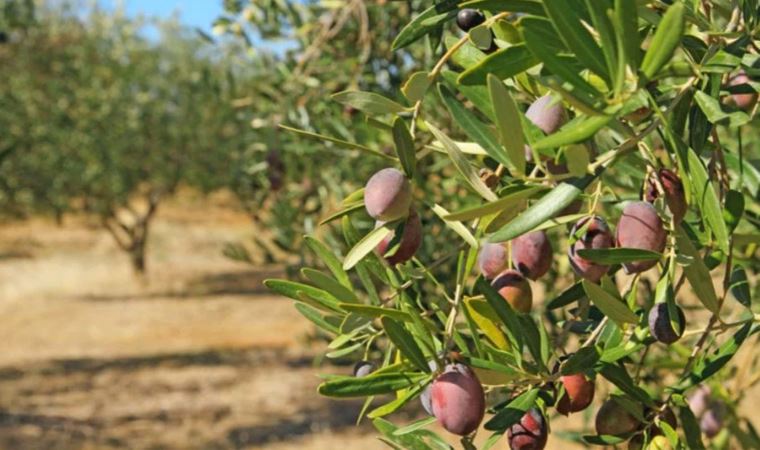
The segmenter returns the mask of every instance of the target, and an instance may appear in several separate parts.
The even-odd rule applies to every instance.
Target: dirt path
[[[337,439],[368,449],[381,447],[366,430],[352,427],[359,404],[326,402],[315,395],[317,380],[312,353],[305,344],[310,328],[286,300],[270,296],[261,289],[262,278],[281,274],[279,268],[253,268],[227,260],[220,254],[223,243],[245,237],[251,231],[247,218],[223,208],[192,215],[170,206],[162,211],[155,226],[149,261],[152,270],[149,286],[141,286],[131,274],[127,260],[115,248],[107,234],[75,221],[62,229],[40,220],[0,228],[0,343],[0,449],[177,448],[219,449],[238,448],[333,448]]]

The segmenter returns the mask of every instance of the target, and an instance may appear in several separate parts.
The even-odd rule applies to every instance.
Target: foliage
[[[9,42],[0,46],[1,100],[0,127],[5,131],[0,139],[0,150],[7,154],[0,167],[0,200],[5,214],[52,213],[60,219],[67,211],[83,211],[93,215],[110,230],[121,247],[130,254],[135,269],[142,272],[149,224],[160,201],[182,182],[207,191],[226,185],[232,158],[244,144],[247,119],[229,103],[236,96],[231,64],[203,55],[202,41],[174,23],[155,23],[162,37],[156,43],[141,35],[143,23],[120,14],[94,10],[84,19],[64,4],[60,9],[41,7],[30,25],[11,34]]]
[[[308,239],[327,272],[304,268],[302,281],[268,280],[270,289],[294,299],[298,310],[331,338],[327,357],[373,361],[379,369],[365,377],[328,376],[319,391],[326,396],[368,398],[364,411],[392,448],[450,448],[444,439],[427,429],[430,419],[401,428],[382,418],[404,408],[439,376],[446,362],[460,361],[475,369],[489,396],[485,429],[493,433],[482,448],[489,448],[533,406],[549,419],[562,390],[560,376],[582,372],[613,393],[609,408],[619,408],[637,424],[632,436],[644,445],[659,431],[674,449],[706,446],[684,399],[697,384],[709,384],[730,409],[725,428],[706,443],[712,448],[756,448],[760,438],[735,409],[745,390],[758,382],[757,358],[734,358],[741,347],[753,344],[758,327],[751,283],[757,268],[759,174],[755,131],[756,95],[748,110],[740,110],[737,94],[755,94],[758,54],[753,40],[760,11],[755,1],[717,3],[689,1],[660,2],[556,0],[476,1],[444,1],[430,7],[412,2],[412,12],[392,2],[374,7],[389,14],[402,14],[408,24],[372,44],[400,52],[436,52],[437,62],[425,60],[424,72],[407,72],[399,92],[376,80],[370,91],[355,83],[332,98],[365,114],[367,123],[394,145],[395,153],[380,155],[353,134],[366,128],[355,119],[316,130],[297,120],[300,107],[276,118],[296,128],[288,140],[320,133],[362,159],[362,169],[330,173],[329,190],[345,179],[365,182],[364,161],[376,170],[393,165],[405,171],[415,190],[414,207],[423,215],[424,245],[406,264],[389,265],[373,251],[396,222],[369,232],[361,189],[346,194],[343,214],[325,225],[342,232],[345,243]],[[507,243],[533,230],[547,231],[555,251],[550,272],[532,283],[544,298],[534,298],[531,313],[522,314],[473,269],[484,243]],[[574,280],[564,252],[582,241],[595,214],[618,226],[618,244],[651,237],[652,248],[579,248],[577,256],[610,269],[599,279]],[[526,106],[549,92],[567,112],[566,125],[547,133],[526,117]],[[259,20],[295,11],[322,11],[329,17],[351,9],[274,1],[250,13]],[[452,27],[458,9],[465,6],[484,10],[487,21],[464,35]],[[655,215],[646,219],[645,228],[661,228],[661,236],[631,225],[631,211],[648,209],[635,201],[653,187]],[[662,172],[666,168],[679,175],[687,210],[681,223]],[[633,437],[597,435],[586,428],[561,436],[590,445],[617,444]],[[271,25],[271,30],[313,28],[315,15],[296,15],[291,27]],[[341,38],[317,48],[338,67]],[[654,304],[667,304],[668,321],[656,316],[651,331],[646,319]],[[680,411],[681,426],[671,426],[658,416],[669,408]],[[670,346],[658,337],[667,326],[682,339]],[[396,395],[372,410],[374,397],[385,392]],[[284,90],[305,79],[296,75],[281,81]],[[283,144],[284,153],[303,158],[296,145]],[[749,76],[749,82],[731,83],[740,70]],[[461,438],[463,448],[475,448],[472,435]],[[312,48],[301,44],[302,58],[308,59]],[[680,309],[685,310],[685,326],[677,320]],[[246,14],[237,2],[231,11]]]

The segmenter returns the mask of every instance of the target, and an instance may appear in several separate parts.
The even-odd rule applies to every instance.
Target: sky
[[[185,24],[192,27],[197,27],[210,34],[212,22],[223,13],[222,0],[105,0],[101,0],[101,4],[105,6],[114,6],[120,3],[123,4],[128,14],[135,15],[143,14],[147,16],[155,16],[161,18],[166,18],[171,17],[173,13],[178,12],[180,15],[180,21]]]

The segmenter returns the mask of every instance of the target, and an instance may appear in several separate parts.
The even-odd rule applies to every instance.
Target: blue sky
[[[175,12],[179,13],[180,21],[188,26],[197,27],[206,32],[210,32],[212,23],[223,11],[222,0],[120,0],[101,0],[101,4],[108,7],[112,7],[120,3],[123,4],[128,14],[135,15],[143,14],[147,16],[154,16],[162,18],[168,18]]]

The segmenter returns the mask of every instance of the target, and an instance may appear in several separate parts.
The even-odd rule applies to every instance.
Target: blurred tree
[[[65,5],[57,9],[41,7],[23,39],[13,39],[0,49],[0,76],[5,80],[0,89],[0,129],[6,130],[0,138],[0,151],[12,152],[0,167],[0,200],[9,214],[52,213],[60,220],[70,210],[89,212],[111,233],[121,249],[128,253],[137,274],[146,270],[145,253],[150,224],[160,202],[182,182],[208,191],[223,186],[229,178],[231,159],[246,137],[247,118],[237,114],[231,102],[236,87],[229,63],[207,51],[210,46],[172,21],[156,23],[162,37],[155,43],[141,35],[143,24],[118,12],[108,13],[95,9],[84,20]]]

